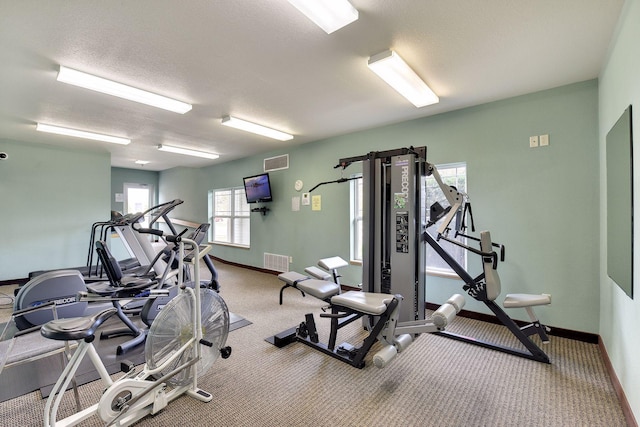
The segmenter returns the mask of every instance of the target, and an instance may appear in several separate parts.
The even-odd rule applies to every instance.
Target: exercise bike
[[[77,340],[79,345],[55,384],[45,405],[44,426],[72,426],[96,415],[107,425],[128,426],[150,414],[156,414],[181,395],[186,394],[204,402],[212,401],[212,395],[198,387],[198,376],[204,374],[219,356],[225,359],[231,355],[231,348],[226,345],[229,328],[229,314],[225,302],[215,291],[197,286],[191,287],[184,281],[184,263],[192,264],[195,284],[200,284],[199,261],[211,250],[210,245],[198,252],[189,261],[185,261],[185,245],[198,249],[197,243],[193,240],[173,235],[165,235],[166,240],[178,244],[179,278],[180,293],[161,310],[150,328],[145,345],[145,364],[141,370],[132,368],[116,381],[112,380],[92,343],[97,329],[117,311],[113,306],[92,316],[71,318],[50,321],[42,326],[41,333],[44,337],[57,340]],[[105,385],[105,390],[98,403],[58,421],[57,413],[64,394],[85,356],[89,357]],[[163,233],[154,229],[154,234]]]

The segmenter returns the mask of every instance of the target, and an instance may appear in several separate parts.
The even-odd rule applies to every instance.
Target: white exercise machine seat
[[[525,308],[532,322],[520,328],[525,334],[529,335],[538,334],[543,343],[548,343],[549,339],[547,333],[550,329],[546,326],[541,324],[533,310],[533,306],[547,305],[551,304],[551,295],[547,294],[533,294],[515,293],[506,295],[503,304],[504,308]],[[484,231],[480,233],[480,246],[483,253],[493,253],[495,256],[483,256],[483,267],[485,279],[487,299],[494,300],[500,295],[501,289],[500,279],[496,268],[497,260],[497,256],[493,250],[491,238],[489,231]]]
[[[378,316],[382,314],[386,311],[388,306],[394,297],[395,295],[379,293],[373,293],[357,291],[349,291],[342,294],[336,295],[331,298],[331,305],[337,305],[370,315],[374,315]]]
[[[315,279],[305,275],[295,272],[287,272],[279,274],[278,278],[285,283],[280,292],[280,305],[282,305],[282,296],[284,290],[288,287],[292,287],[300,291],[303,295],[308,294],[314,297],[328,302],[328,299],[333,296],[339,294],[339,285],[331,281]]]
[[[314,266],[305,268],[306,275],[296,272],[288,272],[282,273],[277,277],[286,284],[281,288],[279,302],[281,306],[283,303],[283,292],[287,287],[292,287],[300,291],[304,297],[307,294],[327,302],[332,296],[340,294],[341,290],[340,280],[340,276],[336,270],[349,264],[339,256],[334,257],[319,259],[318,264],[321,268]]]
[[[310,266],[305,268],[305,272],[314,278],[321,280],[331,281],[332,279],[332,275],[328,272],[319,268],[314,266]]]

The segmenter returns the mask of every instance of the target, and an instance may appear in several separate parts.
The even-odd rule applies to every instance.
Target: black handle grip
[[[188,230],[189,229],[185,229],[177,235],[166,235],[165,238],[168,242],[177,243],[181,242],[182,237]]]
[[[200,344],[204,345],[208,347],[213,347],[213,343],[210,342],[203,339],[201,339],[200,342]]]
[[[151,234],[159,236],[161,236],[163,235],[163,231],[161,230],[149,228],[136,228],[134,227],[137,232],[147,234]]]

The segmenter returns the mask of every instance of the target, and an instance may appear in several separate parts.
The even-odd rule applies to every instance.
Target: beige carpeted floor
[[[544,364],[437,336],[424,334],[382,371],[373,366],[370,360],[376,348],[368,355],[366,368],[359,370],[299,343],[279,349],[267,343],[264,338],[300,323],[307,312],[319,313],[323,303],[310,297],[304,298],[292,288],[285,291],[284,306],[278,306],[278,293],[282,283],[274,276],[218,263],[223,295],[231,311],[248,319],[253,324],[231,332],[227,343],[233,347],[233,355],[227,360],[220,359],[200,378],[199,386],[215,395],[211,403],[203,403],[182,396],[160,413],[140,421],[139,426],[511,426],[626,426],[622,411],[596,345],[555,337],[544,348],[553,364]],[[41,426],[44,403],[37,391],[0,404],[0,425]],[[511,342],[506,328],[458,317],[448,329],[466,335],[507,343]],[[358,321],[343,330],[337,340],[355,343],[364,336]],[[93,403],[102,390],[97,382],[81,387],[81,394],[85,404]],[[316,322],[321,330],[321,340],[326,341],[327,321],[316,316]],[[84,425],[104,425],[98,419]]]

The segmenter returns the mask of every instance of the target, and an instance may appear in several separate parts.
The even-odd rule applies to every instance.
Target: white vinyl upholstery
[[[368,314],[373,315],[382,315],[386,310],[388,305],[394,297],[395,295],[379,293],[373,293],[357,291],[349,291],[342,294],[333,296],[331,299],[331,305],[337,305]]]
[[[507,294],[503,303],[505,308],[518,308],[536,306],[543,305],[547,305],[551,303],[551,296],[548,294],[542,294],[538,295],[534,294],[524,294],[519,293],[519,294]]]
[[[330,281],[332,280],[332,276],[330,273],[319,268],[314,266],[310,266],[305,268],[305,272],[311,276],[312,276],[317,279]]]
[[[292,271],[288,272],[282,273],[278,275],[279,280],[280,280],[286,283],[291,286],[295,285],[297,281],[305,280],[309,278],[308,276],[299,273],[297,272]]]
[[[310,295],[323,300],[328,298],[331,296],[339,293],[339,286],[335,283],[323,280],[313,279],[308,279],[297,283],[296,287],[300,290]]]
[[[348,264],[345,260],[338,256],[333,257],[325,258],[319,260],[318,263],[319,266],[329,271],[337,269],[343,267],[347,266]]]
[[[324,280],[313,279],[308,276],[295,272],[288,272],[279,274],[278,278],[290,286],[300,290],[314,297],[324,300],[334,295],[339,293],[339,285],[333,282]]]

